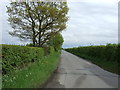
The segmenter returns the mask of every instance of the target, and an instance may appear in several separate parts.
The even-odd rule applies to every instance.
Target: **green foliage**
[[[0,45],[1,46],[2,46],[2,52],[3,50],[1,57],[2,55],[2,74],[3,72],[2,80],[2,87],[5,88],[38,88],[42,86],[51,75],[56,68],[59,60],[59,55],[60,53],[54,51],[53,47],[49,47],[49,55],[45,56],[44,53],[44,48],[36,47],[18,46],[19,45]]]
[[[10,23],[10,24],[14,30],[12,32],[8,33],[13,36],[18,37],[22,40],[32,40],[34,46],[38,46],[39,45],[41,47],[53,36],[57,33],[61,32],[61,31],[65,30],[66,26],[66,22],[68,21],[68,15],[67,17],[68,10],[67,3],[65,2],[33,2],[29,2],[25,1],[27,2],[11,2],[9,7],[8,5],[7,8],[7,12],[9,16],[8,20]]]
[[[54,47],[50,46],[50,53],[54,53],[55,52]]]
[[[65,49],[65,50],[78,56],[89,60],[98,65],[108,70],[113,72],[118,73],[118,63],[117,65],[118,61],[118,58],[120,58],[118,54],[118,45],[116,44],[107,44],[105,47],[104,45],[98,46],[89,46],[83,47],[73,48]]]
[[[6,74],[12,72],[14,70],[19,68],[19,69],[29,64],[30,63],[37,61],[40,61],[44,56],[44,52],[43,48],[31,47],[24,46],[10,45],[2,45],[2,68],[3,74]]]
[[[15,72],[12,72],[12,73],[8,75],[5,75],[1,78],[3,79],[2,86],[4,88],[40,88],[46,81],[51,75],[57,67],[59,59],[59,53],[55,52],[49,55],[50,56],[45,57],[40,60],[35,62],[24,68]]]
[[[59,33],[57,34],[49,40],[48,45],[52,46],[53,48],[54,46],[55,51],[57,51],[61,50],[63,42],[64,42],[62,35]]]
[[[30,43],[25,45],[28,46],[33,47],[34,46],[33,43]]]

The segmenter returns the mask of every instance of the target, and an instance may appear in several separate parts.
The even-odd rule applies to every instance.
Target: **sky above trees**
[[[69,21],[68,21],[66,30],[62,32],[63,38],[64,36],[64,41],[63,48],[74,47],[78,46],[91,45],[99,45],[109,43],[117,43],[118,41],[118,0],[79,0],[75,1],[71,0],[67,0],[68,2],[69,12],[68,17],[69,15]],[[7,21],[7,17],[6,8],[5,6],[9,4],[7,1],[9,0],[6,0],[1,3],[0,4],[0,13],[1,11],[2,15],[0,15],[0,28],[2,32],[2,39],[0,42],[0,43],[7,44],[24,44],[28,42],[21,42],[18,38],[10,36],[7,32],[12,30],[12,29],[8,23]]]

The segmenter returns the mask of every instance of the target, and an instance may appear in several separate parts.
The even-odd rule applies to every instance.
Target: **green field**
[[[120,74],[119,71],[120,70],[118,66],[119,58],[120,56],[118,55],[119,51],[120,51],[118,47],[120,46],[120,45],[114,44],[106,44],[108,45],[94,46],[88,46],[80,47],[72,48],[64,49],[67,51],[78,56],[86,59],[90,61],[91,61],[91,62],[96,64],[104,69],[105,69],[114,73]]]
[[[55,70],[56,70],[58,62],[59,62],[59,58],[60,52],[55,52],[53,48],[51,46],[49,53],[50,54],[46,56],[44,52],[46,51],[43,48],[35,47],[20,46],[14,45],[2,45],[2,62],[3,68],[2,66],[3,71],[2,82],[2,87],[5,88],[38,88],[42,86],[48,79]]]

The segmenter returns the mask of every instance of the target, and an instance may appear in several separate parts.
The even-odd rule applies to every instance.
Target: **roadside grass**
[[[43,60],[37,61],[35,62],[30,64],[26,67],[11,73],[12,74],[6,75],[5,74],[2,78],[3,80],[2,87],[5,88],[35,88],[39,87],[37,88],[41,87],[41,85],[45,83],[45,82],[50,76],[57,67],[57,63],[59,62],[59,57],[60,53],[56,52],[53,53],[43,58],[41,59]]]

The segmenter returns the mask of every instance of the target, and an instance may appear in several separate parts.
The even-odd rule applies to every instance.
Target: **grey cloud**
[[[69,13],[70,19],[68,23],[67,31],[63,33],[64,38],[69,38],[65,40],[63,47],[70,47],[71,44],[71,48],[73,45],[76,46],[90,44],[90,43],[94,44],[98,44],[113,43],[117,43],[117,37],[118,39],[117,32],[118,34],[117,21],[117,4],[113,4],[95,3],[82,2],[76,3],[78,2],[71,2],[73,3],[69,3],[70,11]]]
[[[69,15],[70,19],[67,24],[68,27],[67,27],[66,31],[63,31],[62,34],[64,38],[65,43],[64,41],[63,47],[73,47],[83,45],[88,45],[92,44],[97,45],[109,43],[117,43],[118,36],[117,32],[118,34],[117,15],[117,3],[102,3],[104,2],[99,3],[95,2],[91,2],[88,0],[82,0],[79,2],[68,2],[68,5],[70,9],[69,11]],[[22,44],[27,42],[22,42],[17,39],[19,38],[14,37],[14,38],[8,34],[8,31],[13,29],[8,25],[7,19],[8,15],[7,17],[6,8],[5,10],[6,3],[2,4],[2,16],[0,16],[1,19],[0,24],[2,23],[2,43],[15,44]]]

